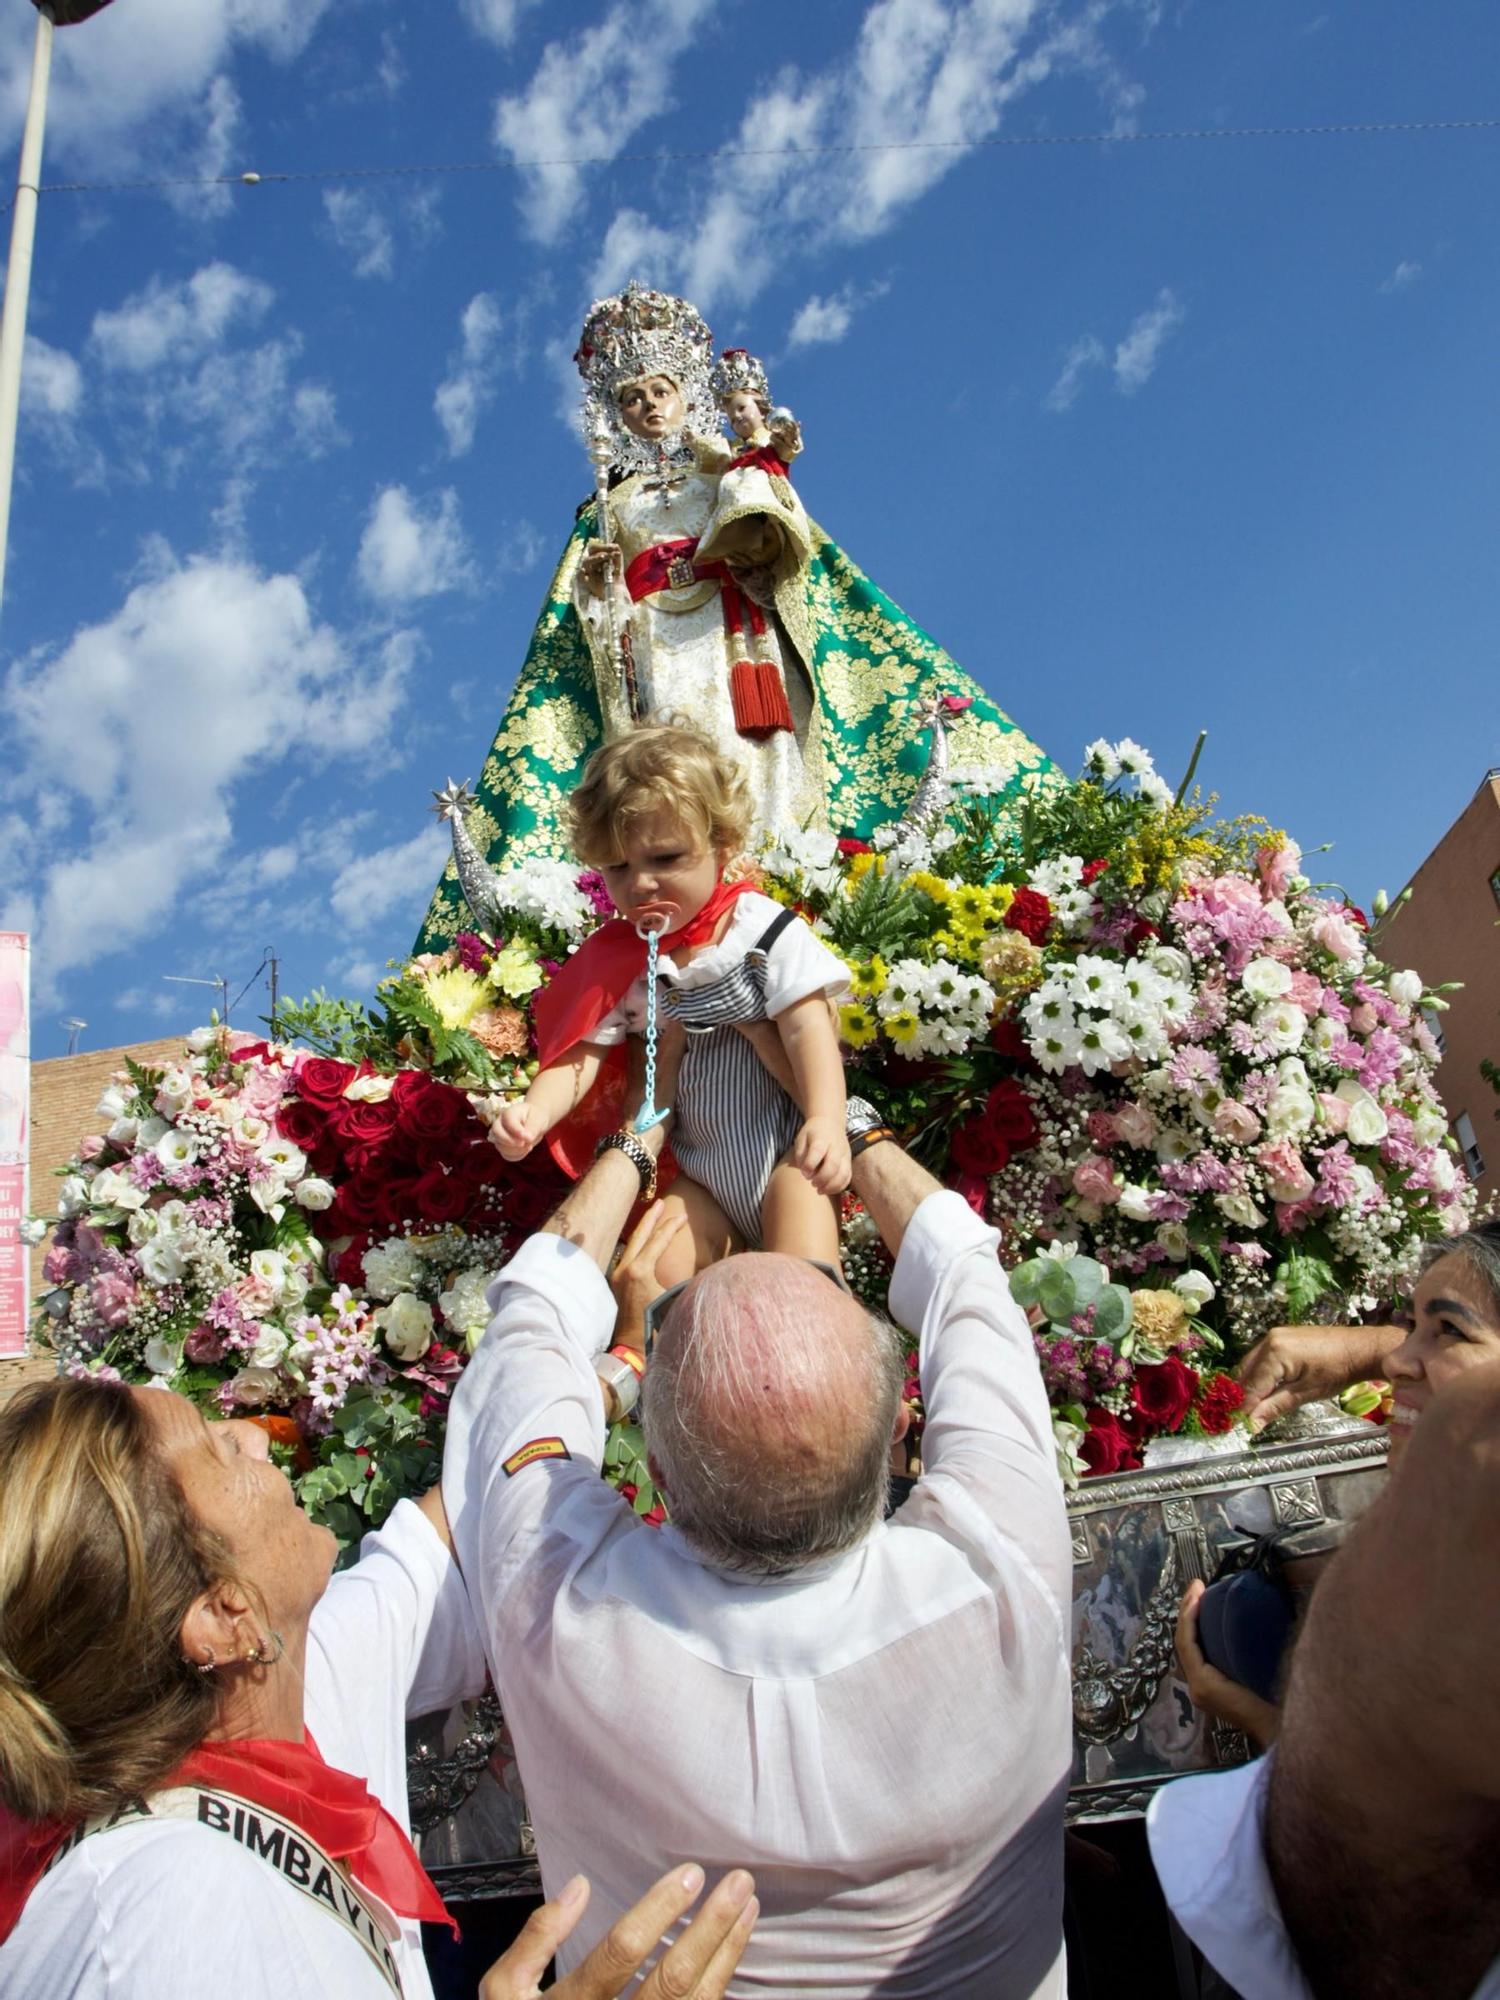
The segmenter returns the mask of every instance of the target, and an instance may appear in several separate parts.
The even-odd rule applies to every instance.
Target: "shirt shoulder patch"
[[[502,1468],[507,1477],[511,1477],[532,1463],[550,1459],[570,1459],[571,1455],[561,1437],[553,1436],[533,1440],[524,1445],[504,1461]]]

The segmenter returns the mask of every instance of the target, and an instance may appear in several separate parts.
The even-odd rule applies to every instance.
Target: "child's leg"
[[[689,1227],[677,1235],[664,1251],[656,1267],[662,1291],[683,1282],[708,1265],[744,1248],[744,1243],[720,1207],[707,1190],[684,1175],[679,1175],[661,1202],[665,1210],[685,1214]]]
[[[818,1193],[799,1169],[783,1159],[773,1170],[762,1204],[762,1240],[764,1249],[820,1261],[839,1269],[839,1203],[835,1198]]]

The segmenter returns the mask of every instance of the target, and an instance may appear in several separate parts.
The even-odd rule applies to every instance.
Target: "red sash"
[[[333,1859],[345,1862],[354,1878],[401,1917],[447,1924],[458,1931],[406,1833],[361,1779],[327,1765],[309,1733],[300,1745],[280,1740],[204,1741],[163,1782],[163,1789],[195,1784],[226,1789],[299,1825]],[[27,1822],[0,1805],[0,1944],[11,1934],[30,1893],[70,1829],[63,1821]]]

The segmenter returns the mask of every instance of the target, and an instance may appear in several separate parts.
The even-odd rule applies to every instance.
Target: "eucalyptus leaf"
[[[1094,1330],[1097,1336],[1118,1345],[1131,1328],[1133,1309],[1129,1292],[1122,1285],[1111,1283],[1104,1287],[1094,1305]]]
[[[1067,1266],[1052,1260],[1047,1260],[1047,1265],[1042,1274],[1038,1287],[1038,1301],[1051,1322],[1062,1324],[1070,1320],[1079,1308],[1077,1291],[1072,1274]]]
[[[1078,1254],[1070,1259],[1067,1268],[1074,1283],[1077,1311],[1085,1310],[1095,1302],[1107,1281],[1106,1268],[1093,1258]]]
[[[1009,1287],[1013,1300],[1025,1311],[1039,1302],[1041,1284],[1047,1268],[1052,1260],[1034,1257],[1017,1266],[1009,1275]]]

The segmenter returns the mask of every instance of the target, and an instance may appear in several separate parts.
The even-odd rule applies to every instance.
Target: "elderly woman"
[[[1247,1356],[1240,1371],[1252,1415],[1264,1423],[1305,1402],[1325,1397],[1373,1374],[1382,1374],[1394,1387],[1388,1458],[1398,1468],[1411,1432],[1436,1393],[1471,1369],[1500,1359],[1500,1220],[1490,1220],[1460,1235],[1427,1245],[1407,1327],[1293,1327],[1276,1329]],[[1185,1592],[1178,1619],[1177,1648],[1188,1689],[1195,1706],[1241,1729],[1262,1747],[1276,1739],[1279,1709],[1208,1664],[1197,1640],[1197,1608],[1205,1586],[1195,1581]]]
[[[356,2000],[388,1994],[431,2000],[418,1925],[447,1915],[411,1844],[406,1821],[404,1719],[478,1692],[485,1666],[437,1494],[400,1504],[353,1568],[331,1580],[334,1539],[299,1510],[259,1428],[248,1422],[207,1423],[191,1404],[170,1392],[67,1379],[24,1390],[0,1415],[0,1918],[0,1995],[5,2000],[184,2000],[223,1990],[275,1993],[279,2000]],[[642,1991],[709,1998],[722,1993],[757,1913],[749,1876],[728,1874]],[[685,1864],[660,1882],[556,1992],[577,2000],[616,1995],[704,1886],[702,1870]],[[589,1886],[579,1877],[543,1910],[484,1981],[485,2000],[530,2000],[551,1951],[583,1915]]]

